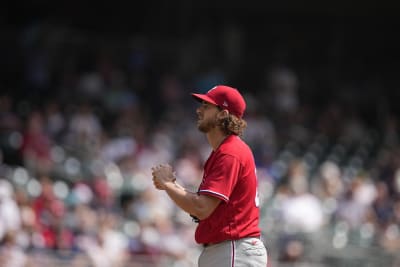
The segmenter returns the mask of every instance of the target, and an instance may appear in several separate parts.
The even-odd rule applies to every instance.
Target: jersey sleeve
[[[199,188],[198,193],[203,194],[210,195],[218,198],[226,202],[228,202],[231,194],[237,181],[240,168],[240,163],[238,159],[230,155],[222,154],[215,161],[212,167],[203,179],[203,181]]]

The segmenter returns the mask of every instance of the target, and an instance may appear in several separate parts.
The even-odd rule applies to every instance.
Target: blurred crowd
[[[224,39],[214,40],[212,34],[200,33],[181,42],[166,39],[160,44],[152,36],[134,36],[124,41],[111,34],[84,33],[61,27],[39,24],[26,28],[15,36],[14,52],[20,68],[19,79],[7,78],[0,91],[0,266],[38,266],[44,252],[56,259],[68,262],[68,266],[87,266],[87,262],[96,267],[140,266],[140,259],[146,258],[148,265],[186,267],[195,266],[200,247],[194,243],[193,235],[196,225],[187,214],[180,211],[160,192],[152,187],[150,170],[155,164],[169,162],[176,168],[178,179],[189,189],[196,190],[202,175],[202,165],[210,152],[206,139],[196,128],[195,103],[190,96],[190,92],[204,92],[216,84],[237,83],[247,101],[246,119],[248,126],[243,137],[253,149],[258,169],[259,189],[263,201],[261,226],[271,259],[283,262],[310,261],[305,237],[328,232],[329,239],[319,240],[333,249],[344,249],[351,244],[362,247],[377,247],[394,258],[400,249],[400,146],[398,117],[387,110],[380,110],[375,123],[358,112],[356,101],[349,106],[335,100],[317,108],[303,99],[299,74],[290,65],[278,64],[267,67],[255,88],[246,88],[245,77],[238,77],[245,62],[244,36],[238,27],[223,29]],[[278,233],[276,243],[272,241],[272,233]]]

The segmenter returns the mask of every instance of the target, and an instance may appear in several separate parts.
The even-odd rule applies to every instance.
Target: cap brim
[[[191,95],[198,101],[204,101],[210,103],[214,105],[219,105],[216,102],[206,95],[204,94],[200,94],[192,93]]]

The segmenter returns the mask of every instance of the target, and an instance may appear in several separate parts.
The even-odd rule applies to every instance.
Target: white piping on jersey
[[[222,194],[209,190],[199,190],[199,192],[206,192],[214,194],[220,196],[226,200],[227,201],[229,201],[229,198]]]
[[[236,246],[235,245],[235,240],[231,240],[231,267],[235,267],[235,254],[236,256],[235,250]]]

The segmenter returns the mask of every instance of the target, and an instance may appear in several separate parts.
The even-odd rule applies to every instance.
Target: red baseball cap
[[[246,104],[244,98],[237,89],[228,86],[222,85],[217,85],[211,89],[205,94],[192,93],[192,95],[196,100],[203,101],[216,105],[222,108],[228,110],[232,114],[240,118],[242,117],[246,108]]]

